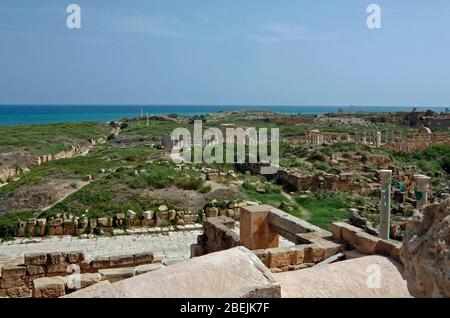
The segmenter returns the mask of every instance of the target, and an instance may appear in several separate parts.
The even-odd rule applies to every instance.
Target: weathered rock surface
[[[291,298],[301,298],[305,297],[320,298],[336,297],[337,298],[402,298],[411,297],[408,291],[406,282],[402,277],[400,264],[386,257],[380,256],[366,256],[358,258],[325,265],[321,267],[313,267],[297,271],[278,273],[274,274],[275,280],[280,283],[282,297]],[[370,268],[380,268],[380,284],[378,289],[375,285],[371,288],[368,282],[372,282],[371,276],[374,272]]]
[[[407,224],[403,245],[400,252],[400,256],[405,267],[405,276],[408,282],[408,287],[412,295],[419,297],[450,297],[450,200],[447,200],[442,203],[425,206],[421,212],[416,212]]]
[[[192,298],[205,297],[209,298],[264,297],[280,297],[280,286],[274,279],[272,274],[259,260],[254,254],[244,247],[237,247],[228,250],[210,254],[166,267],[109,285],[103,285],[97,291],[93,285],[88,291],[82,290],[71,294],[70,297],[86,297],[86,292],[91,297],[136,298],[168,297],[173,298]]]

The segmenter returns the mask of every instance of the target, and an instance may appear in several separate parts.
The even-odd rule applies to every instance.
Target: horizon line
[[[5,103],[0,103],[0,107],[7,106],[76,106],[87,107],[91,106],[112,107],[151,107],[156,106],[161,107],[190,107],[194,106],[201,107],[253,107],[257,108],[260,107],[348,107],[381,107],[414,108],[445,108],[450,106],[437,106],[409,105],[338,105],[340,104],[332,105],[324,105],[288,104],[284,105],[278,104],[194,104],[126,104],[106,104],[102,103],[96,104],[88,104],[84,103],[78,104],[74,103],[62,104],[53,103],[49,104],[39,103],[13,103],[9,104]]]

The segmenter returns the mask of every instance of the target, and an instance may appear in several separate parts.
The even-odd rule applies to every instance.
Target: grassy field
[[[332,222],[339,221],[349,217],[348,209],[362,204],[366,200],[362,197],[353,197],[349,195],[327,191],[318,191],[312,196],[296,198],[296,201],[299,205],[309,211],[309,216],[307,221],[315,225],[325,229],[330,229]]]
[[[80,141],[86,141],[90,138],[94,138],[107,135],[111,130],[110,126],[102,123],[88,122],[82,122],[78,123],[62,123],[42,125],[14,126],[8,126],[0,127],[0,135],[6,137],[0,139],[0,152],[9,149],[20,149],[41,154],[54,154],[63,150],[67,150],[68,146]]]
[[[140,214],[142,212],[149,209],[154,209],[161,204],[171,205],[167,200],[152,200],[140,195],[143,190],[148,190],[161,189],[173,186],[186,190],[195,190],[202,193],[210,191],[198,173],[190,170],[176,170],[173,165],[167,164],[155,164],[142,165],[138,167],[121,168],[114,172],[95,180],[85,187],[69,196],[64,200],[43,214],[46,217],[50,217],[56,214],[69,213],[79,216],[87,211],[88,217],[97,217],[112,216],[117,213],[123,213],[130,209]]]

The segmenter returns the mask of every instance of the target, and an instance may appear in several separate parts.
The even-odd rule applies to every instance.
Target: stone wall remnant
[[[412,217],[407,223],[403,245],[400,251],[400,256],[405,268],[404,274],[408,283],[408,288],[412,295],[416,297],[450,297],[450,199],[438,204],[433,204],[425,206],[421,211],[416,211]]]

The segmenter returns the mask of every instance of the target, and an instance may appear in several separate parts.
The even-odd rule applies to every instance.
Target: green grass
[[[26,150],[36,153],[45,154],[49,153],[54,154],[63,150],[67,150],[68,146],[80,141],[86,141],[90,138],[96,138],[108,134],[111,129],[109,125],[93,122],[82,122],[78,123],[61,123],[42,125],[10,126],[0,127],[0,135],[6,137],[0,139],[0,151],[12,148]]]
[[[167,164],[158,164],[148,164],[137,167],[121,168],[115,172],[93,181],[85,187],[69,196],[64,200],[45,212],[43,216],[49,218],[58,214],[69,213],[79,216],[87,211],[88,217],[111,217],[118,213],[123,213],[130,209],[140,214],[142,212],[149,209],[154,209],[161,204],[172,205],[166,200],[154,200],[140,195],[141,190],[150,190],[166,188],[172,186],[188,190],[195,190],[201,192],[209,192],[203,181],[199,176],[199,173],[188,170],[175,170],[174,166]]]
[[[241,198],[245,200],[256,201],[266,204],[271,205],[277,208],[280,208],[280,204],[283,203],[292,207],[292,210],[286,209],[282,209],[286,212],[298,217],[303,217],[304,215],[298,207],[296,202],[289,200],[282,192],[282,188],[279,186],[272,183],[264,184],[260,185],[267,191],[264,193],[260,193],[256,191],[256,186],[253,184],[256,182],[264,182],[265,178],[261,176],[245,176],[244,182],[240,188],[240,192]]]
[[[401,166],[414,166],[418,168],[420,173],[430,176],[435,184],[447,179],[450,174],[450,145],[435,145],[423,150],[419,150],[409,153],[402,153],[393,151],[389,149],[382,149],[391,156],[396,163]]]
[[[147,147],[116,148],[108,145],[95,146],[89,155],[51,161],[33,169],[24,175],[19,179],[8,184],[0,189],[0,197],[11,193],[18,188],[24,185],[36,184],[48,178],[69,179],[75,179],[82,180],[89,175],[95,178],[102,175],[99,170],[102,169],[114,169],[128,165],[135,166],[145,164],[146,159],[158,156],[158,150]]]
[[[306,209],[310,212],[310,216],[307,221],[315,225],[325,229],[330,229],[331,225],[333,222],[342,220],[349,217],[348,208],[355,206],[362,203],[362,198],[358,197],[354,198],[346,194],[337,193],[329,191],[318,191],[312,196],[297,198],[296,201],[300,206]]]
[[[21,220],[25,221],[33,217],[33,213],[29,211],[25,211],[27,212],[13,213],[2,215],[0,215],[0,238],[4,239],[8,239],[14,237],[17,233],[18,225]]]

